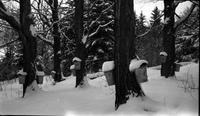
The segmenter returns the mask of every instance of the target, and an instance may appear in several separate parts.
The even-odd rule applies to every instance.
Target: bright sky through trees
[[[146,17],[146,19],[149,19],[151,15],[152,10],[157,6],[159,10],[161,10],[162,11],[164,7],[163,1],[153,0],[134,0],[134,6],[135,4],[134,8],[136,12],[136,13],[138,16],[141,12],[142,10],[142,12]],[[188,7],[190,7],[191,3],[192,2],[187,1],[187,2],[180,3],[178,7],[176,9],[176,13],[180,15],[181,15],[184,10]]]

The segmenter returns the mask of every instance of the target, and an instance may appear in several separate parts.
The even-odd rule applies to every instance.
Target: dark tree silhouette
[[[58,0],[54,0],[53,4],[52,7],[53,5],[52,12],[52,18],[54,23],[53,24],[53,29],[54,45],[53,44],[54,52],[54,70],[56,73],[54,79],[54,80],[58,82],[61,81],[61,72],[60,65],[61,61],[60,56],[61,56],[60,43],[60,39],[61,41],[60,35],[58,21],[59,20],[58,15]]]
[[[24,67],[24,71],[27,72],[27,76],[25,80],[25,84],[23,86],[23,97],[25,94],[26,88],[34,81],[35,77],[35,72],[34,63],[36,56],[37,49],[36,48],[36,38],[31,34],[30,25],[34,24],[33,19],[33,15],[31,13],[31,9],[30,0],[25,0],[27,1],[20,1],[20,16],[21,30],[24,35],[19,37],[25,37],[26,42],[23,42],[23,51]]]
[[[175,74],[175,69],[174,71],[175,65],[174,66],[175,58],[175,35],[174,20],[174,16],[175,8],[176,8],[174,4],[174,0],[168,1],[169,0],[164,0],[164,20],[163,37],[163,47],[164,51],[168,54],[167,57],[166,62],[164,63],[162,63],[161,72],[161,76],[165,76],[167,78],[170,76],[174,76]]]
[[[30,0],[25,0],[27,1],[20,1],[20,20],[10,14],[7,10],[1,0],[0,3],[0,18],[6,21],[18,32],[19,36],[18,40],[22,41],[23,47],[23,68],[26,73],[27,71],[27,75],[25,79],[25,83],[23,85],[23,97],[24,97],[27,87],[31,85],[35,79],[35,72],[34,63],[36,56],[37,49],[36,48],[36,39],[32,33],[30,29],[30,26],[34,24],[33,16],[31,13],[31,9]]]
[[[74,26],[75,31],[76,39],[75,37],[76,46],[76,50],[75,57],[77,57],[81,59],[82,60],[81,62],[81,66],[80,70],[76,70],[76,83],[75,87],[78,87],[81,83],[83,80],[83,78],[85,74],[85,61],[87,57],[87,51],[85,47],[84,42],[82,42],[83,36],[83,7],[84,1],[82,0],[75,0],[75,9]]]
[[[132,74],[129,70],[129,66],[131,59],[132,59],[136,58],[135,51],[134,38],[135,40],[135,29],[133,28],[135,24],[133,8],[133,1],[129,0],[124,1],[122,0],[115,0],[115,36],[116,40],[115,49],[115,64],[114,75],[116,92],[115,109],[116,110],[118,109],[119,105],[126,103],[128,99],[128,95],[132,93],[133,95],[142,96],[144,95],[141,88],[139,83],[137,82],[136,77],[134,71]]]
[[[177,1],[171,0],[173,1],[164,0],[164,21],[163,38],[163,48],[166,53],[167,53],[167,57],[166,62],[162,64],[161,71],[161,76],[165,76],[166,78],[170,76],[174,76],[175,74],[175,63],[174,65],[175,59],[175,47],[176,29],[181,25],[185,23],[191,15],[193,11],[194,11],[196,7],[199,7],[198,3],[197,3],[194,1],[190,7],[188,12],[182,17],[178,16],[175,12],[176,8],[179,4],[180,3],[185,1]],[[175,15],[179,17],[179,21],[178,19],[175,23],[175,21],[174,17]]]
[[[155,7],[151,14],[152,15],[150,20],[150,24],[153,26],[157,26],[161,24],[161,13],[159,9],[157,8],[159,7]]]

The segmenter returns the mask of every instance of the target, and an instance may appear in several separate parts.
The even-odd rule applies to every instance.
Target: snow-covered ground
[[[199,85],[199,64],[189,63],[181,67],[180,72],[176,72],[176,77],[171,77],[167,79],[160,76],[160,71],[158,67],[154,67],[148,68],[148,75],[149,81],[141,84],[142,87],[147,97],[141,98],[131,97],[126,104],[120,106],[117,111],[114,110],[115,96],[115,90],[114,86],[108,86],[105,77],[100,73],[94,75],[99,77],[92,80],[88,79],[89,85],[84,88],[74,88],[75,84],[75,77],[72,76],[68,77],[63,81],[54,85],[51,84],[47,77],[45,77],[43,85],[40,85],[41,90],[34,93],[30,93],[25,96],[25,98],[21,98],[22,90],[22,85],[21,85],[14,81],[3,85],[3,91],[0,91],[0,114],[3,115],[7,114],[14,115],[24,115],[28,114],[41,115],[103,115],[133,115],[158,116],[162,115],[173,116],[198,116],[199,101],[198,97]],[[91,73],[89,76],[92,77]]]

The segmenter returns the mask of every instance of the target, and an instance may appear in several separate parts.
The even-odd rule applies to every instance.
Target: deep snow
[[[167,79],[160,76],[160,72],[159,67],[154,67],[148,68],[147,72],[149,81],[141,84],[142,87],[147,97],[139,98],[131,97],[126,104],[120,106],[117,111],[114,110],[115,96],[115,90],[114,86],[108,86],[105,78],[101,73],[93,74],[95,76],[100,76],[92,80],[88,79],[89,85],[83,88],[74,88],[75,84],[75,76],[66,77],[66,80],[56,84],[57,85],[52,85],[50,81],[47,77],[45,77],[43,85],[39,85],[42,89],[40,91],[29,93],[23,98],[20,97],[22,93],[22,85],[18,84],[18,82],[12,82],[3,85],[3,91],[0,91],[0,114],[4,115],[8,114],[13,115],[29,114],[40,115],[102,115],[143,115],[147,116],[151,115],[161,116],[159,115],[176,116],[198,116],[199,101],[198,97],[199,85],[199,64],[189,63],[188,65],[182,66],[180,72],[176,72],[176,77],[171,77]],[[92,74],[88,75],[92,78]]]

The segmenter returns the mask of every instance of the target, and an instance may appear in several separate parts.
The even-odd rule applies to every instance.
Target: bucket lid
[[[132,59],[129,66],[129,69],[132,73],[135,69],[140,68],[141,65],[146,64],[147,66],[148,62],[149,61],[143,60]]]

